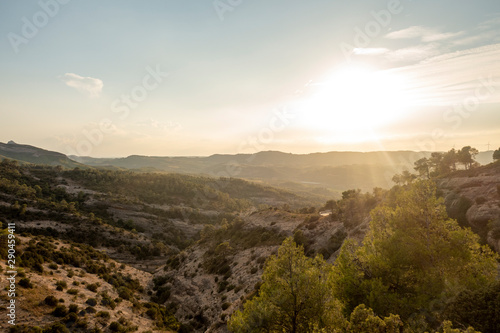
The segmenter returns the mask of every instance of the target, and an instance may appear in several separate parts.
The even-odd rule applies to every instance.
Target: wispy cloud
[[[432,42],[448,40],[462,35],[465,33],[463,31],[455,32],[442,32],[436,29],[429,28],[421,26],[411,26],[411,27],[389,33],[385,37],[389,39],[419,39],[423,42]]]
[[[485,43],[483,42],[488,42],[493,40],[498,42],[498,32],[496,31],[485,31],[478,34],[470,36],[466,36],[462,38],[458,39],[453,42],[454,45],[460,46],[464,46]]]
[[[86,94],[88,97],[93,98],[99,97],[103,87],[103,81],[99,79],[90,77],[83,77],[79,75],[72,73],[65,73],[64,75],[59,77],[67,86],[74,88],[82,93]]]
[[[410,39],[419,38],[426,34],[430,31],[430,29],[420,26],[413,26],[400,30],[391,32],[385,36],[386,38],[391,39]]]
[[[135,123],[140,127],[145,127],[151,129],[159,130],[164,131],[179,131],[183,129],[183,127],[180,123],[171,121],[165,122],[163,122],[156,120],[150,118],[150,119],[142,121]]]
[[[388,52],[385,55],[388,60],[394,62],[417,62],[439,55],[441,52],[439,45],[433,43],[426,45],[421,45],[404,48]]]
[[[353,54],[358,55],[381,55],[386,53],[389,52],[389,49],[385,48],[354,48],[353,50]]]
[[[500,69],[497,64],[500,57],[500,43],[481,47],[453,52],[433,57],[417,64],[390,70],[394,73],[407,77],[410,81],[406,88],[412,92],[419,104],[434,105],[449,105],[462,102],[468,97],[475,96],[477,89],[481,89],[481,94],[488,94],[488,98],[481,102],[490,103],[500,102]]]
[[[478,29],[483,30],[488,30],[498,28],[500,25],[500,14],[494,14],[491,19],[487,19],[489,20],[483,22],[478,25]]]

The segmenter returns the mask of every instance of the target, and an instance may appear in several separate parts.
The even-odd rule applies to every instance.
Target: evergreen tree
[[[496,161],[500,160],[500,148],[496,150],[495,150],[493,154],[493,160]]]
[[[227,324],[232,332],[316,332],[323,329],[329,332],[341,332],[345,324],[340,309],[340,303],[334,299],[330,280],[332,266],[328,264],[319,256],[313,259],[305,256],[302,247],[295,244],[292,239],[288,237],[279,250],[277,256],[272,256],[267,263],[263,276],[263,283],[259,291],[259,295],[245,303],[243,311],[236,311]]]
[[[396,189],[395,201],[380,206],[373,210],[370,229],[361,247],[357,247],[353,242],[346,242],[335,264],[334,283],[337,297],[345,303],[347,315],[359,304],[364,304],[372,308],[377,315],[399,314],[404,321],[419,313],[428,317],[454,295],[465,289],[476,289],[495,280],[497,272],[495,256],[489,248],[479,246],[479,237],[467,229],[460,228],[456,221],[448,218],[442,200],[437,198],[435,185],[430,181],[417,181],[416,183]]]

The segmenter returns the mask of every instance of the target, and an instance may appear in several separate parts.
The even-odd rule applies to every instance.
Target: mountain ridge
[[[64,154],[54,151],[52,151],[29,145],[23,144],[18,144],[11,140],[7,144],[0,142],[0,159],[12,159],[20,162],[55,166],[58,165],[69,168],[80,167],[87,167],[75,161],[74,161]]]

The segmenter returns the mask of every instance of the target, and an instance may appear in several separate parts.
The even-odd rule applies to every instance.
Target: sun
[[[303,120],[310,126],[317,129],[326,129],[353,134],[357,132],[362,133],[392,123],[406,114],[411,104],[411,100],[406,91],[406,82],[404,78],[388,70],[378,70],[361,66],[352,66],[339,69],[328,75],[324,81],[313,85],[312,94],[302,101]]]

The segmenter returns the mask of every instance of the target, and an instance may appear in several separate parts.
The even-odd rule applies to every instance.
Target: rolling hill
[[[62,153],[51,151],[28,145],[18,144],[10,140],[7,144],[0,142],[0,160],[7,159],[17,160],[21,163],[30,163],[35,164],[56,166],[59,165],[67,168],[82,167],[86,166],[72,160]]]

